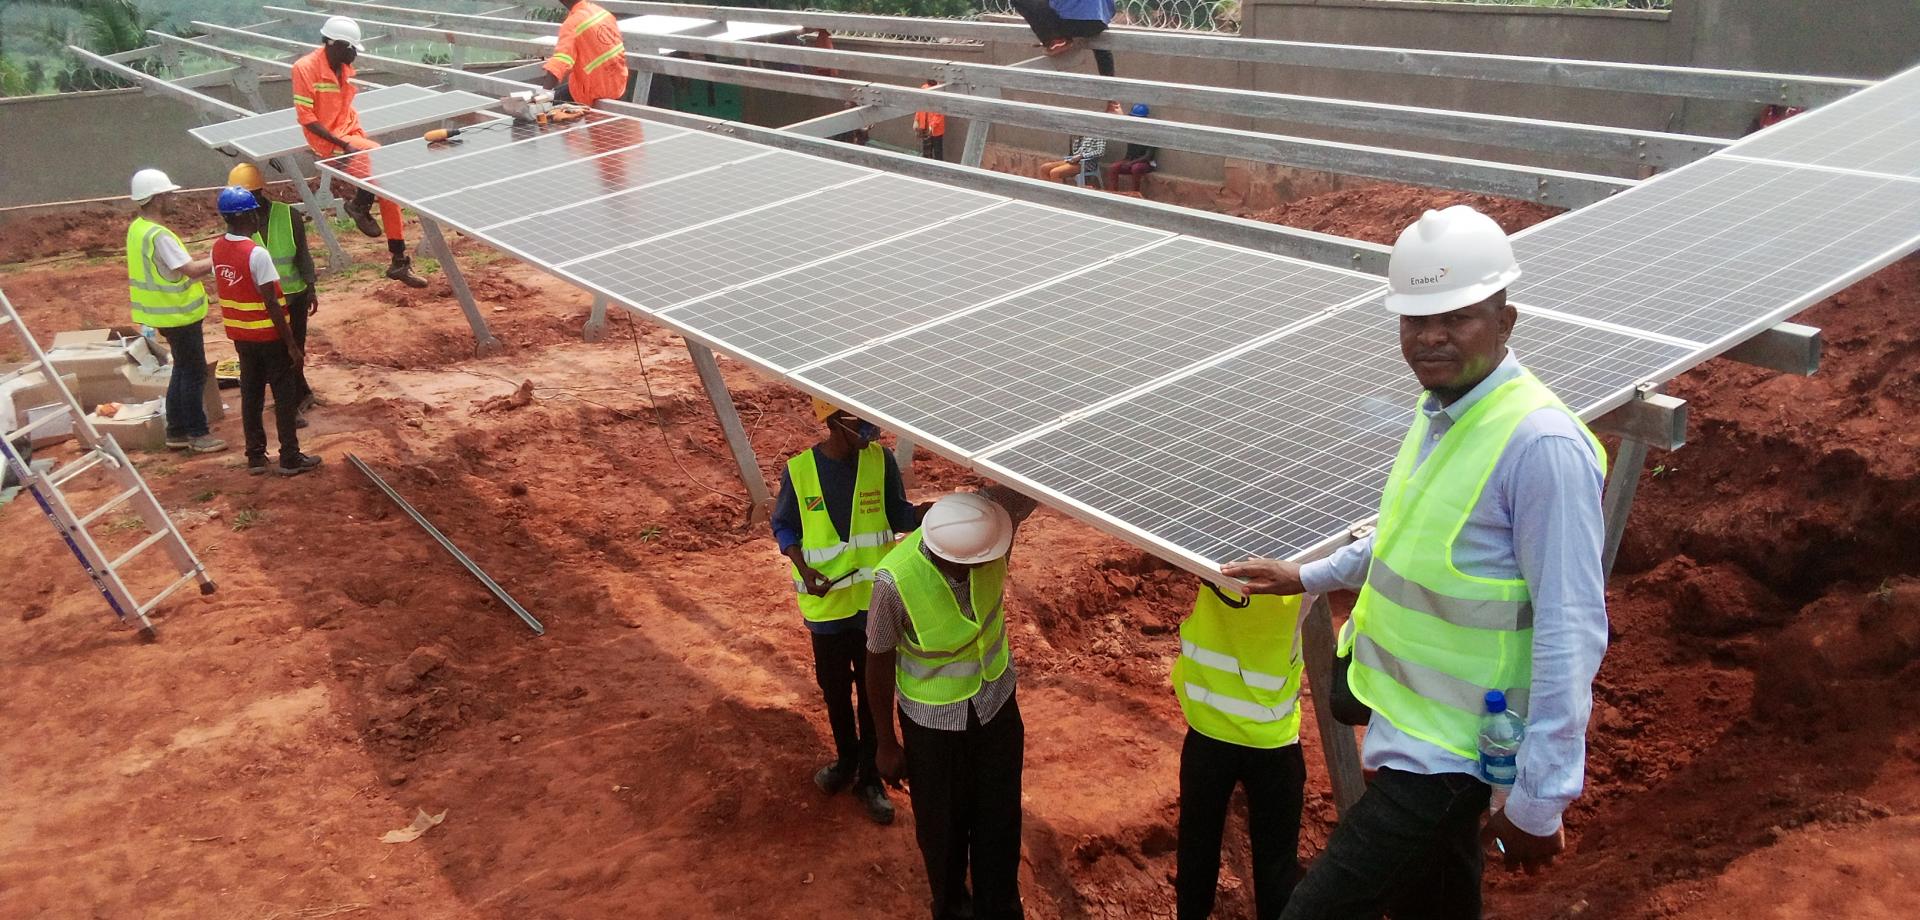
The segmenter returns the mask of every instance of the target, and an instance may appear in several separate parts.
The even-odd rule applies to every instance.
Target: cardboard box
[[[11,430],[19,427],[28,421],[27,411],[31,408],[59,402],[63,399],[58,389],[40,372],[36,370],[0,386],[5,391],[6,399],[0,399],[0,406],[12,405],[12,413],[0,412],[0,430]],[[76,375],[62,375],[61,379],[70,390],[78,386]],[[20,365],[0,367],[0,378],[17,369]]]
[[[120,368],[131,365],[127,350],[119,344],[72,346],[47,351],[49,361],[63,377],[70,374],[78,378],[74,389],[75,395],[84,407],[106,402],[119,401],[123,398],[126,381],[120,374]]]
[[[120,375],[125,382],[124,396],[114,401],[129,402],[141,402],[165,397],[170,383],[173,369],[171,364],[148,369],[129,363],[121,368]],[[209,361],[202,391],[203,408],[211,424],[225,417],[225,408],[214,377],[214,363]]]
[[[25,410],[26,423],[37,422],[45,416],[57,414],[65,418],[46,423],[32,432],[29,442],[33,448],[38,449],[60,443],[73,437],[74,425],[71,413],[66,411],[65,403],[56,402],[51,404],[36,406]]]
[[[155,399],[144,403],[124,404],[115,417],[109,418],[91,412],[86,418],[98,432],[111,436],[125,449],[161,450],[165,447],[166,427],[162,400]]]
[[[115,342],[115,337],[111,329],[90,329],[58,332],[48,350],[72,347],[85,347],[110,345]]]

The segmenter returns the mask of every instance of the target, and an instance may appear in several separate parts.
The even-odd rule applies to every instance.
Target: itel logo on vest
[[[1442,268],[1431,274],[1413,276],[1409,282],[1410,286],[1415,287],[1436,284],[1444,280],[1449,275],[1450,269]]]
[[[222,265],[218,265],[214,267],[214,272],[218,281],[227,284],[237,284],[240,280],[238,272],[230,266]]]

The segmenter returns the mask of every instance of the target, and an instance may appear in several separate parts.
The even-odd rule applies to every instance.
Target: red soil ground
[[[119,630],[29,502],[0,508],[0,656],[10,680],[0,704],[8,804],[0,812],[0,917],[418,917],[422,918],[918,916],[925,892],[907,807],[894,828],[870,826],[848,798],[823,799],[807,780],[827,742],[806,644],[765,529],[744,526],[741,491],[686,355],[673,335],[616,320],[609,342],[577,342],[588,298],[529,269],[460,244],[475,289],[509,352],[480,360],[444,287],[402,292],[364,268],[324,284],[310,373],[324,399],[304,442],[329,464],[300,480],[247,478],[233,456],[141,455],[142,468],[221,584],[218,594],[168,603],[156,645]],[[1920,260],[1907,259],[1807,313],[1828,334],[1826,368],[1802,380],[1715,361],[1673,386],[1693,407],[1693,443],[1651,461],[1610,596],[1615,639],[1599,683],[1588,792],[1569,815],[1573,851],[1535,879],[1490,872],[1490,918],[1920,916],[1920,731],[1909,714],[1920,701],[1920,484],[1913,416],[1920,403]],[[1032,918],[1169,917],[1179,717],[1164,678],[1194,580],[1065,518],[1042,511],[1022,537],[1011,607],[1028,732],[1024,890]],[[121,318],[120,218],[87,216],[0,225],[0,260],[0,282],[40,335]],[[1378,240],[1448,196],[1381,188],[1299,201],[1271,217]],[[728,364],[727,376],[769,475],[814,436],[802,395]],[[351,451],[369,461],[546,624],[537,640],[342,460]],[[1220,917],[1250,917],[1244,843],[1230,850]],[[1302,858],[1323,846],[1334,813],[1315,767]],[[914,466],[926,494],[973,481],[951,465],[924,458]],[[446,821],[412,844],[379,842],[423,807]],[[1494,212],[1512,228],[1547,215],[1539,208],[1501,202]]]

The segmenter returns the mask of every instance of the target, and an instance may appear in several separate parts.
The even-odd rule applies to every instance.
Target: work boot
[[[874,823],[885,826],[890,824],[894,821],[895,810],[883,787],[877,783],[858,787],[855,791],[855,796],[864,807],[868,816]]]
[[[267,474],[271,468],[267,458],[262,457],[249,458],[247,465],[247,471],[249,475],[259,476]]]
[[[311,471],[323,463],[322,458],[312,455],[301,454],[290,464],[283,460],[280,465],[274,471],[283,476],[296,476]]]
[[[424,288],[428,286],[428,282],[413,273],[411,256],[395,255],[386,274],[387,278],[401,282],[409,287],[418,288]]]
[[[853,765],[836,760],[820,768],[814,775],[814,782],[822,791],[830,795],[835,794],[847,788],[855,777],[855,769]]]
[[[343,210],[365,236],[377,238],[383,234],[383,230],[372,214],[372,201],[363,201],[356,199],[344,203]]]
[[[204,435],[189,439],[186,445],[186,449],[193,453],[211,453],[224,451],[228,447],[227,442],[209,435]]]

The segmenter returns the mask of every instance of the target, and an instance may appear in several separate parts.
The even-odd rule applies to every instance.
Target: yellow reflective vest
[[[1532,673],[1533,612],[1525,580],[1474,577],[1458,571],[1453,562],[1456,541],[1519,424],[1532,412],[1546,408],[1568,411],[1558,398],[1529,372],[1496,388],[1468,410],[1414,469],[1429,423],[1425,414],[1417,412],[1384,488],[1369,572],[1341,641],[1341,655],[1352,654],[1349,681],[1354,696],[1406,733],[1466,758],[1476,757],[1478,725],[1489,689],[1505,692],[1509,707],[1525,719]],[[1605,454],[1596,439],[1581,425],[1604,470]]]
[[[829,513],[819,477],[815,451],[810,448],[788,460],[788,473],[802,520],[802,554],[808,565],[835,583],[823,597],[809,593],[797,567],[790,566],[802,615],[809,621],[824,622],[849,618],[869,608],[874,570],[898,540],[886,513],[885,494],[886,455],[880,444],[870,444],[856,457],[857,469],[847,536],[840,535]]]
[[[202,322],[207,312],[207,302],[204,289],[198,280],[182,276],[178,281],[165,279],[156,257],[156,244],[164,236],[179,244],[179,238],[170,229],[137,215],[129,227],[126,243],[126,258],[131,316],[134,322],[157,328],[173,328]]]
[[[878,568],[888,573],[906,609],[913,633],[903,636],[896,650],[896,684],[899,694],[923,704],[940,705],[971,699],[984,685],[1004,675],[1010,660],[1006,634],[1003,592],[1007,568],[1006,556],[969,569],[970,610],[963,613],[953,590],[942,573],[922,551],[921,533],[916,531],[887,554]]]
[[[1226,743],[1261,749],[1277,748],[1298,742],[1300,725],[1297,703],[1303,666],[1298,640],[1301,596],[1253,595],[1242,608],[1231,605],[1209,585],[1202,585],[1191,614],[1180,626],[1181,652],[1172,669],[1171,681],[1189,725],[1201,734]]]
[[[273,260],[280,278],[279,284],[283,297],[303,293],[308,286],[299,270],[297,262],[298,251],[293,231],[293,221],[297,219],[291,206],[282,202],[269,202],[269,214],[264,232],[254,234],[253,241],[267,249]]]

